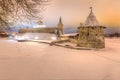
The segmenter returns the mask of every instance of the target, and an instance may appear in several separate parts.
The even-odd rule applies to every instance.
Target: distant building
[[[92,7],[90,7],[91,10],[89,15],[86,20],[84,24],[80,25],[79,29],[78,27],[79,31],[79,34],[77,44],[79,47],[83,47],[94,48],[105,48],[105,45],[104,32],[105,27],[99,25],[98,19],[97,21],[95,14],[94,16],[94,14],[92,10]]]
[[[57,26],[58,27],[46,27],[45,25],[45,28],[42,21],[38,21],[39,26],[37,27],[30,28],[22,29],[19,30],[19,34],[24,34],[28,37],[27,38],[29,37],[31,39],[35,39],[36,35],[38,38],[38,39],[47,40],[51,40],[51,39],[55,40],[60,39],[60,36],[64,34],[64,30],[63,29],[64,27],[62,22],[62,18],[60,16],[59,22]],[[26,33],[28,34],[25,34]]]
[[[47,27],[44,23],[43,25],[43,21],[41,20],[39,20],[36,25],[31,26],[34,28],[46,28]]]

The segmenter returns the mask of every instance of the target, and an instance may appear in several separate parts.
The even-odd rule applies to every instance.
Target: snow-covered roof
[[[72,33],[70,34],[65,34],[60,36],[74,36],[78,34],[79,33]]]
[[[92,7],[90,7],[91,11],[86,20],[84,24],[84,26],[99,26],[99,23],[97,19],[92,10]]]

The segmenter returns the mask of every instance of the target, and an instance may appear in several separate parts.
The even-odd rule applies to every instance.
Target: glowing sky
[[[44,13],[43,12],[44,20],[43,18],[44,23],[45,23],[52,26],[56,25],[58,22],[58,18],[61,16],[63,20],[63,23],[66,25],[75,26],[79,26],[80,22],[84,22],[90,11],[89,7],[92,6],[93,6],[93,11],[101,25],[107,26],[111,26],[118,27],[120,26],[120,0],[90,0],[92,1],[88,0],[53,0],[50,5],[49,5]]]

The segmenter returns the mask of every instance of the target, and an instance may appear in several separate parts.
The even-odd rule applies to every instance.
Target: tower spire
[[[93,12],[93,8],[91,7],[90,6],[91,12]]]
[[[59,19],[59,24],[62,24],[62,20],[61,15]]]
[[[63,25],[61,15],[59,19],[58,25]]]

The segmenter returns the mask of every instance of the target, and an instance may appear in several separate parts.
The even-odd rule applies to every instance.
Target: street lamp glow
[[[39,37],[35,37],[35,39],[39,39]]]
[[[52,40],[57,40],[57,38],[55,37],[51,37]]]

